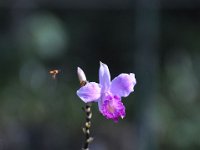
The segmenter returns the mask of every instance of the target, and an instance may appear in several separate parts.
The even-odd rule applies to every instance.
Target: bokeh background
[[[89,81],[98,81],[98,75],[99,61],[106,63],[111,71],[112,78],[123,72],[128,73],[132,72],[136,74],[137,84],[134,92],[127,98],[123,99],[127,114],[125,118],[118,123],[105,119],[98,111],[97,103],[92,105],[93,114],[91,134],[95,139],[91,146],[91,150],[200,150],[200,87],[199,83],[200,77],[200,1],[195,0],[104,0],[9,0],[0,2],[0,150],[80,150],[84,139],[81,128],[84,124],[85,116],[81,108],[85,105],[76,95],[76,91],[79,87],[76,71],[77,66],[81,67],[85,72]],[[55,81],[49,74],[50,69],[57,69],[61,70]]]

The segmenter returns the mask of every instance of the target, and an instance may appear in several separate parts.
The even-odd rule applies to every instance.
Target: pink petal
[[[135,74],[132,73],[128,74],[123,73],[121,74],[112,80],[111,85],[111,86],[110,90],[113,95],[117,95],[121,97],[121,96],[123,97],[127,97],[130,93],[134,91],[134,87],[136,83]]]
[[[99,82],[101,86],[102,84],[102,91],[105,91],[109,89],[110,85],[110,77],[111,79],[109,69],[107,65],[101,62],[100,61],[99,76]]]
[[[111,95],[113,94],[109,94],[104,96],[103,96],[101,100],[98,101],[99,109],[103,116],[104,116],[108,119],[111,119],[115,121],[113,122],[118,122],[119,118],[122,118],[122,120],[125,116],[125,108],[122,102],[121,101],[120,97],[116,96]]]
[[[80,88],[77,92],[77,94],[80,98],[82,100],[86,103],[96,101],[100,98],[101,95],[100,94],[101,89],[99,84],[98,84],[94,82],[90,82],[88,83],[84,86]]]

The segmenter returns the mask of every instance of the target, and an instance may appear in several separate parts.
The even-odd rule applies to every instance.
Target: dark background
[[[0,2],[0,123],[0,150],[70,150],[81,149],[84,137],[81,128],[84,123],[84,113],[81,108],[85,105],[76,95],[79,84],[76,72],[78,66],[84,70],[88,80],[98,82],[99,61],[106,63],[109,67],[112,78],[121,73],[135,73],[137,81],[134,92],[127,98],[123,99],[127,114],[125,118],[117,123],[106,119],[99,113],[97,105],[93,103],[92,135],[95,139],[91,146],[91,150],[200,150],[200,108],[199,95],[200,83],[200,1],[196,0],[113,0],[109,1],[103,0],[34,0],[9,0]],[[55,81],[48,72],[52,69],[61,69]]]

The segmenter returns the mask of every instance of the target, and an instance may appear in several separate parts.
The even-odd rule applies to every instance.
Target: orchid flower
[[[121,116],[122,120],[125,116],[125,107],[121,101],[121,97],[127,97],[130,93],[134,91],[134,87],[136,83],[135,74],[131,73],[130,74],[122,73],[116,77],[111,81],[111,77],[108,66],[100,61],[99,76],[99,83],[93,82],[89,82],[84,86],[80,88],[77,92],[77,94],[80,98],[82,100],[86,103],[93,102],[98,102],[99,111],[108,119],[111,119],[117,122]],[[78,67],[78,72],[81,72],[81,75],[83,75],[83,71],[79,68]]]

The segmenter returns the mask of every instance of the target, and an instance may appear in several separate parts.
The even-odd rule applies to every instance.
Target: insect
[[[51,74],[53,79],[56,79],[56,75],[60,73],[62,71],[60,70],[54,69],[56,70],[51,70],[50,69],[49,74]]]

